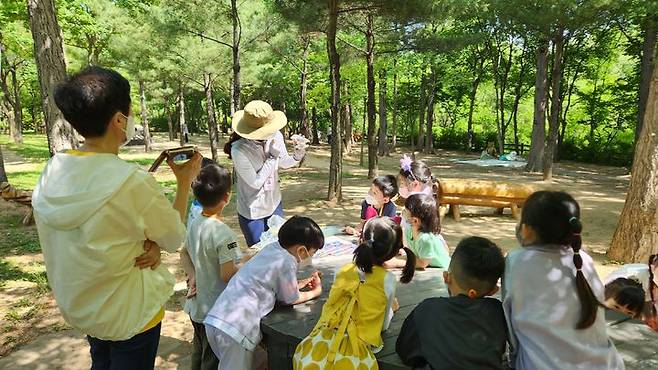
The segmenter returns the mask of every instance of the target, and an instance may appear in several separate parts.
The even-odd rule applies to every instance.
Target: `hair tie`
[[[578,218],[574,216],[575,217],[571,217],[569,220],[569,222],[572,226],[573,225],[578,222]]]
[[[576,236],[581,236],[581,234],[579,233],[574,233],[571,235]]]

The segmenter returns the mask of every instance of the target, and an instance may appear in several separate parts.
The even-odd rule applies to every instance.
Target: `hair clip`
[[[411,158],[405,154],[404,154],[402,158],[400,160],[400,166],[403,171],[407,172],[416,180],[411,168],[412,162],[413,162]]]

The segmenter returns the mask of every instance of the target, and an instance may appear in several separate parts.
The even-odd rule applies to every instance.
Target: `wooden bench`
[[[459,206],[462,205],[488,207],[496,208],[497,214],[502,214],[505,208],[510,208],[513,216],[518,219],[520,215],[520,211],[529,195],[536,191],[531,185],[505,183],[489,180],[447,179],[437,180],[436,187],[436,192],[437,204],[442,205],[448,205],[450,208],[450,212],[456,220],[460,220],[460,213]]]

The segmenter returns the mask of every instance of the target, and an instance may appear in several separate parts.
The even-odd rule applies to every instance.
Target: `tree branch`
[[[362,6],[364,7],[360,7],[348,8],[338,9],[338,13],[344,13],[356,11],[367,10],[374,10],[380,8],[380,6]]]
[[[225,42],[209,36],[207,36],[200,32],[188,29],[183,28],[179,28],[179,30],[189,33],[219,44],[226,46],[230,48],[234,48],[233,47],[232,45]]]
[[[271,47],[274,52],[280,56],[285,60],[298,71],[301,73],[304,73],[302,69],[298,67],[296,63],[291,60],[283,53],[279,50],[275,46],[271,44],[269,40],[265,39],[264,41]]]
[[[336,39],[341,42],[347,45],[360,52],[360,53],[367,54],[367,51],[361,48],[346,41],[337,36],[336,35]]]

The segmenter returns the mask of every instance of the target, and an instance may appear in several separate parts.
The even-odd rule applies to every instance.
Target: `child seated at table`
[[[422,194],[414,194],[405,200],[405,209],[403,213],[404,224],[408,225],[403,228],[405,244],[416,255],[416,267],[421,268],[432,267],[447,268],[450,262],[449,249],[441,233],[440,219],[437,210],[436,202],[433,196]],[[399,256],[387,262],[385,267],[392,268],[404,266],[405,260]]]
[[[384,262],[394,257],[403,248],[408,257],[400,281],[407,284],[414,276],[414,254],[408,249],[403,247],[401,227],[388,217],[377,217],[369,220],[365,224],[361,243],[354,252],[353,262],[342,267],[337,274],[327,301],[323,307],[321,316],[311,333],[297,346],[293,359],[294,370],[311,369],[346,369],[355,364],[354,369],[377,369],[377,361],[373,355],[383,347],[381,332],[388,328],[394,312],[399,307],[395,298],[396,278],[382,266]]]
[[[605,285],[605,298],[604,305],[608,308],[617,311],[634,318],[640,318],[649,326],[654,330],[658,330],[658,319],[656,303],[656,298],[658,295],[658,276],[655,275],[658,268],[658,255],[651,255],[648,264],[627,264],[609,274],[604,281]]]
[[[181,252],[181,263],[188,277],[188,292],[183,310],[190,316],[194,331],[191,359],[191,369],[196,370],[217,369],[218,361],[209,345],[203,322],[208,311],[225,288],[228,282],[237,270],[237,264],[242,257],[236,241],[236,235],[223,221],[221,213],[230,200],[231,184],[231,175],[227,169],[213,162],[203,167],[192,185],[194,196],[203,208],[200,214],[189,223],[185,245]]]
[[[582,249],[580,206],[572,196],[564,192],[538,191],[527,197],[517,230],[517,238],[522,246],[507,253],[502,289],[503,305],[509,330],[510,354],[510,366],[519,369],[576,369],[603,370],[624,369],[623,361],[607,333],[603,309],[600,302],[604,301],[604,287],[594,267],[593,259]]]
[[[505,261],[501,251],[494,243],[487,239],[479,237],[469,237],[462,240],[456,248],[447,271],[442,272],[450,297],[438,297],[426,299],[415,308],[405,320],[396,343],[396,351],[406,365],[416,368],[447,369],[502,369],[507,339],[507,330],[502,304],[498,299],[487,297],[498,292],[497,282],[503,273]]]
[[[373,181],[369,191],[361,205],[361,221],[358,227],[346,226],[344,231],[348,234],[353,235],[360,235],[366,221],[377,216],[386,216],[392,218],[396,218],[396,206],[392,200],[398,193],[398,188],[395,176],[389,175],[376,177]]]
[[[400,160],[400,170],[398,176],[398,183],[400,198],[406,199],[415,194],[420,194],[433,195],[433,185],[434,179],[430,169],[422,160],[413,160],[405,154]]]
[[[260,329],[260,322],[273,308],[276,302],[291,305],[302,303],[320,296],[322,291],[320,275],[315,272],[311,278],[298,281],[297,276],[298,268],[309,265],[315,252],[324,246],[324,237],[320,228],[311,218],[294,216],[281,226],[278,233],[278,240],[266,246],[246,263],[232,278],[207,315],[204,322],[209,343],[219,360],[218,370],[257,369],[264,365],[266,357],[265,353],[259,346],[262,336]],[[309,286],[310,290],[301,291]]]

